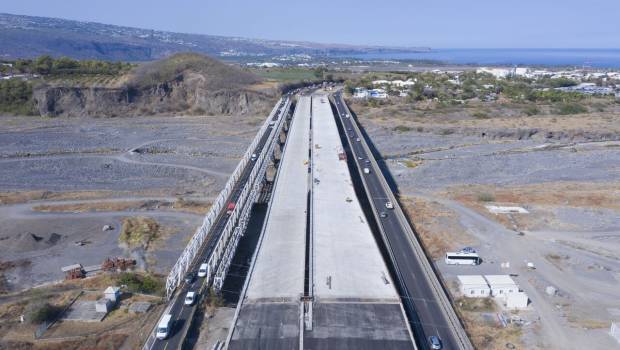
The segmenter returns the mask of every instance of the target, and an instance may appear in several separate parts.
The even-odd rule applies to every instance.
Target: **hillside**
[[[45,78],[33,88],[33,102],[39,115],[52,117],[57,116],[80,117],[88,116],[103,117],[176,114],[217,115],[262,113],[270,108],[277,94],[277,89],[269,84],[263,84],[263,79],[253,74],[203,55],[192,53],[181,53],[162,60],[140,65],[105,84],[78,84],[55,77]]]
[[[378,47],[267,40],[169,32],[53,18],[16,15],[0,13],[0,58],[8,59],[37,57],[41,55],[64,56],[79,59],[119,60],[124,61],[148,61],[163,58],[175,53],[191,51],[210,55],[230,58],[235,57],[294,54],[305,54],[317,56],[373,52],[409,52],[429,49],[421,48]]]

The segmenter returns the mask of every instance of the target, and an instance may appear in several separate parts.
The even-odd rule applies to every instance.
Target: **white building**
[[[390,83],[390,81],[386,80],[374,80],[376,81],[372,81],[372,84],[376,86],[379,85],[389,85]]]
[[[120,294],[120,288],[115,286],[110,286],[105,289],[104,294],[105,299],[107,299],[115,303],[119,300]]]
[[[359,99],[367,98],[369,97],[369,93],[367,89],[365,88],[358,88],[360,87],[356,88],[355,89],[353,96],[355,98],[361,98]]]
[[[526,293],[522,292],[518,292],[514,293],[511,293],[507,294],[506,301],[506,307],[510,309],[522,309],[527,307],[529,300],[529,299]]]
[[[490,294],[490,289],[485,279],[480,275],[458,275],[457,278],[459,282],[460,288],[460,292],[466,297],[488,297]]]
[[[395,80],[391,82],[391,86],[392,85],[399,87],[409,87],[415,85],[415,81],[408,79],[407,81],[399,80]]]
[[[492,75],[496,78],[505,78],[513,74],[514,70],[513,69],[501,68],[493,68],[481,67],[476,70],[476,73],[480,74],[485,73],[491,74]]]
[[[491,293],[491,296],[496,297],[506,298],[508,294],[520,292],[518,286],[514,281],[509,275],[485,275],[484,277],[489,285]]]
[[[528,68],[521,67],[517,67],[516,69],[515,67],[514,74],[516,76],[528,76],[529,70]]]

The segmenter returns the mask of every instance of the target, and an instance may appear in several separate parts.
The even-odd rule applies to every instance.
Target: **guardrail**
[[[232,190],[235,186],[243,170],[247,164],[258,143],[265,132],[268,128],[273,117],[277,112],[282,101],[282,97],[275,106],[267,119],[248,148],[246,152],[215,201],[205,218],[202,225],[195,233],[175,264],[171,269],[166,281],[166,295],[169,300],[172,296],[174,291],[179,285],[184,275],[187,271],[202,246],[218,216],[224,207],[229,196]],[[210,272],[213,270],[211,265]]]
[[[417,237],[413,231],[400,206],[383,175],[380,168],[358,126],[349,109],[341,95],[336,95],[336,97],[341,99],[342,105],[352,121],[352,124],[371,163],[371,168],[377,175],[386,194],[394,206],[393,210],[397,217],[400,224],[405,230],[409,241],[425,273],[425,277],[429,283],[441,306],[442,311],[449,322],[462,350],[473,350],[474,348],[456,314],[448,298],[444,289],[438,279]],[[370,201],[376,221],[381,222],[374,201]],[[366,182],[362,175],[362,182],[366,192],[369,193]],[[388,238],[387,237],[381,225],[378,225],[384,239]],[[402,275],[397,266],[395,266],[396,272],[400,279]],[[361,175],[363,173],[359,163],[355,162]],[[391,258],[393,259],[392,251],[388,249]],[[338,118],[342,118],[339,114]]]

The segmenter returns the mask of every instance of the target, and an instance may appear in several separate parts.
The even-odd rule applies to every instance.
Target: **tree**
[[[48,74],[51,72],[53,65],[54,61],[52,57],[48,55],[44,55],[37,58],[34,63],[34,71],[40,74]]]
[[[56,70],[67,70],[79,68],[79,62],[71,59],[67,57],[61,57],[53,62],[53,69]]]
[[[322,79],[323,78],[323,74],[328,70],[324,67],[318,67],[314,70],[314,74],[316,78]]]

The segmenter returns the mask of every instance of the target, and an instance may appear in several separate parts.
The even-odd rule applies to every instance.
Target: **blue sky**
[[[300,40],[333,43],[410,46],[427,46],[435,48],[620,48],[620,0],[613,0],[385,0],[381,1],[321,0],[306,1],[284,0],[261,1],[257,0],[121,0],[24,0],[16,1],[2,0],[0,12],[55,17],[182,32],[271,39]]]

